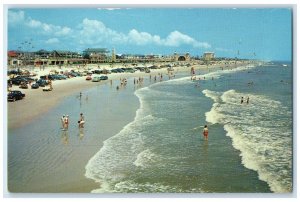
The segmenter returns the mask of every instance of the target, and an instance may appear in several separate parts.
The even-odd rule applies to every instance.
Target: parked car
[[[135,68],[141,72],[144,72],[145,71],[145,67],[137,67]]]
[[[132,68],[127,68],[126,67],[125,72],[134,73],[136,70]]]
[[[8,101],[14,101],[23,99],[25,97],[25,93],[24,95],[21,91],[15,90],[14,91],[10,91],[8,94]]]
[[[115,68],[117,69],[112,69],[111,72],[114,73],[121,73],[126,72],[121,68]]]
[[[39,84],[37,83],[35,83],[31,85],[31,88],[34,89],[38,89],[39,88]]]
[[[115,69],[112,69],[111,72],[113,73],[117,73],[119,72]]]
[[[86,79],[86,80],[90,81],[88,80],[92,80],[92,77],[91,76],[87,76]]]
[[[26,89],[28,89],[28,84],[24,82],[20,84],[19,88]]]
[[[21,74],[20,70],[11,70],[7,72],[8,75],[15,74],[16,75]]]
[[[92,78],[92,82],[100,82],[100,80],[101,80],[99,76],[96,76]]]
[[[51,74],[53,75],[48,75],[48,79],[51,80],[57,80],[58,79],[56,74]]]
[[[47,80],[48,76],[44,75],[39,77],[41,78],[39,79]]]
[[[78,72],[71,72],[68,74],[72,77],[78,77],[83,76]]]
[[[43,79],[39,79],[39,80],[35,82],[41,87],[46,87],[44,86],[48,85],[48,81]]]
[[[117,68],[117,71],[120,73],[126,72],[121,68]]]
[[[28,83],[28,80],[22,77],[16,77],[18,78],[13,78],[8,80],[10,84],[11,83],[15,85],[19,85],[23,82]]]
[[[56,78],[59,80],[66,80],[67,78],[67,76],[61,74],[57,74],[59,75],[56,75]]]
[[[111,74],[111,71],[109,70],[104,69],[102,72],[104,74]]]
[[[102,70],[93,70],[93,72],[92,70],[93,74],[101,74],[102,72]]]
[[[106,76],[100,76],[100,80],[108,80],[108,77]]]

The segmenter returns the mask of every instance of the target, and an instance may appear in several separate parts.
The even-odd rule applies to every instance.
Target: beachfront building
[[[33,65],[33,61],[35,56],[34,52],[24,51],[15,51],[11,50],[13,51],[8,51],[7,55],[8,57],[8,64],[9,66],[14,67],[25,65]]]
[[[84,60],[81,54],[77,52],[69,51],[55,50],[51,51],[47,51],[42,49],[36,52],[35,53],[34,65],[36,66],[51,65],[57,65],[59,66],[73,64],[83,64],[87,62],[87,60]]]
[[[145,55],[141,54],[117,54],[116,57],[116,62],[123,63],[148,63],[165,62],[172,62],[174,57],[164,56],[160,54],[149,54]]]
[[[214,59],[215,57],[215,53],[213,52],[204,52],[203,56],[203,60],[205,61],[209,61]]]
[[[17,51],[8,51],[8,65],[11,66],[16,67],[22,65],[22,60],[20,60],[20,53]]]
[[[111,57],[107,54],[109,54],[109,51],[105,48],[88,48],[83,51],[83,56],[85,59],[89,59],[90,63],[104,63],[111,62]]]
[[[175,62],[180,61],[190,61],[191,59],[190,54],[188,53],[183,54],[179,54],[176,52],[175,51],[173,58],[173,59]]]

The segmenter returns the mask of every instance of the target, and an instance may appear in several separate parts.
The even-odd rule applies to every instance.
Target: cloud
[[[58,27],[57,31],[56,31],[55,35],[60,36],[65,36],[71,34],[72,30],[71,28],[67,27]]]
[[[18,24],[22,24],[27,27],[33,29],[34,29],[38,32],[46,35],[65,36],[71,34],[72,30],[71,28],[67,27],[63,27],[51,24],[48,24],[35,19],[33,19],[30,17],[26,17],[24,11],[17,11],[9,10],[8,13],[8,21],[11,26]]]
[[[189,45],[195,48],[209,48],[212,46],[206,42],[200,42],[189,36],[178,31],[173,31],[164,39],[157,35],[153,35],[147,32],[139,32],[138,30],[134,29],[131,30],[126,34],[118,32],[109,28],[102,22],[98,20],[92,20],[85,18],[81,24],[79,33],[78,38],[81,44],[86,44],[88,45],[104,43],[119,44],[126,44],[142,46],[145,45],[153,45],[174,47],[178,47],[182,45]]]
[[[77,33],[77,39],[78,37],[80,43],[89,45],[94,44],[111,41],[111,42],[116,43],[122,43],[127,40],[125,36],[121,33],[119,33],[111,29],[106,27],[105,24],[100,21],[96,20],[92,20],[85,18],[81,24],[80,26],[81,28],[80,29]]]
[[[177,47],[181,45],[190,45],[194,47],[195,48],[209,48],[212,46],[206,42],[200,42],[189,36],[178,31],[172,31],[167,37],[167,38],[162,40],[162,43],[167,46]]]
[[[59,39],[55,38],[51,38],[49,39],[44,43],[49,44],[55,44],[60,42]]]
[[[65,36],[71,33],[72,29],[68,27],[64,27],[58,26],[51,24],[44,23],[33,19],[29,18],[25,20],[25,25],[31,28],[34,28],[38,30],[36,31],[41,31],[45,34],[49,34],[49,35],[53,34],[56,36]]]
[[[18,23],[23,22],[25,18],[25,14],[24,11],[15,11],[17,12],[10,10],[8,12],[8,21],[9,25],[15,24]]]
[[[29,20],[27,21],[26,25],[32,28],[37,28],[43,25],[40,21],[35,20],[31,19],[27,19]]]
[[[156,35],[152,36],[152,35],[146,32],[138,32],[137,30],[133,29],[128,33],[127,38],[129,40],[126,40],[130,43],[138,45],[145,45],[153,43],[160,44],[160,37]]]
[[[66,26],[62,26],[46,23],[30,17],[26,17],[24,11],[13,11],[9,10],[9,23],[22,23],[26,27],[41,35],[56,37],[52,38],[45,42],[48,44],[57,43],[63,41],[71,43],[78,43],[82,46],[100,46],[130,45],[142,46],[151,45],[167,47],[178,47],[183,45],[195,48],[205,48],[203,49],[211,48],[211,45],[207,42],[202,42],[195,39],[188,35],[175,30],[171,32],[164,38],[158,35],[132,29],[128,31],[128,33],[119,32],[108,27],[100,20],[93,20],[86,18],[76,27],[72,28]],[[120,8],[100,8],[103,9],[114,10]]]

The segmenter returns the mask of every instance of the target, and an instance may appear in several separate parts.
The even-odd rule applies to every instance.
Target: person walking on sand
[[[208,140],[208,129],[207,125],[205,125],[203,131],[203,135],[205,140]]]

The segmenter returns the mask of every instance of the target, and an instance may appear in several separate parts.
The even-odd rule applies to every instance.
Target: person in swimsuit
[[[64,129],[68,130],[69,122],[69,117],[67,114],[64,119],[64,125],[65,123],[64,127],[65,125]]]
[[[205,140],[208,140],[208,129],[207,125],[205,125],[203,131],[203,135]]]
[[[78,122],[79,128],[84,128],[84,122],[85,124],[83,113],[81,113],[80,116],[80,118]]]

